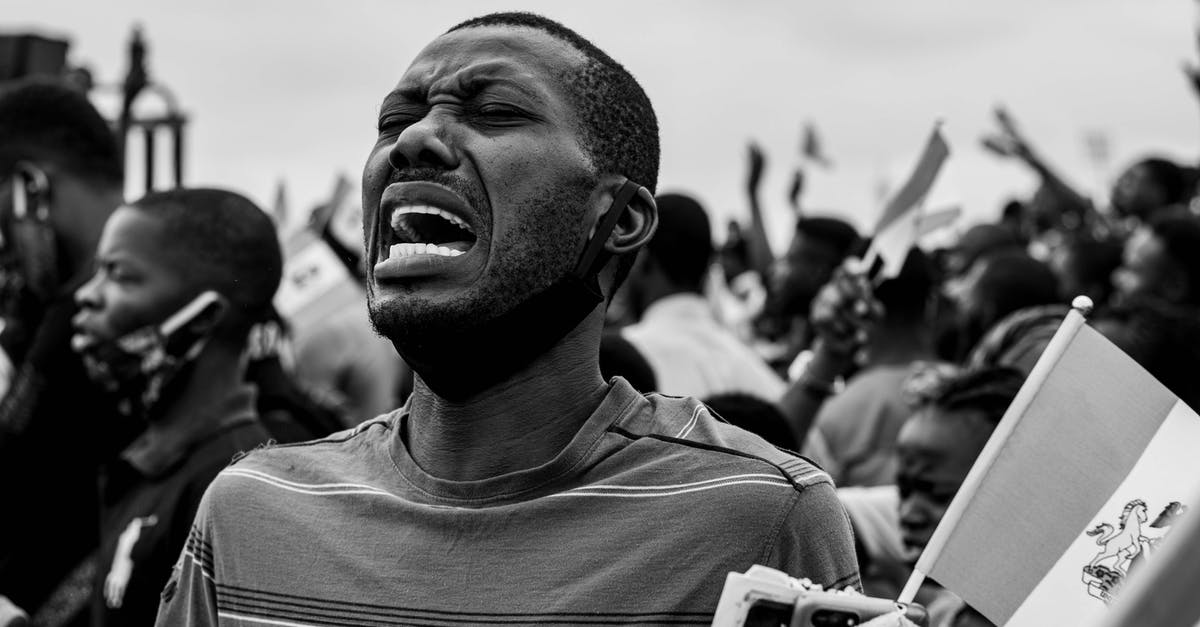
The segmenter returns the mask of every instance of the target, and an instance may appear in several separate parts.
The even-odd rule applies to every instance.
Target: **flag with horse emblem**
[[[1139,365],[1085,323],[1082,313],[1073,309],[1055,335],[975,463],[921,557],[905,594],[911,594],[924,575],[938,581],[997,625],[1097,625],[1131,575],[1153,563],[1160,551],[1171,551],[1171,530],[1193,513],[1200,470],[1200,418]]]

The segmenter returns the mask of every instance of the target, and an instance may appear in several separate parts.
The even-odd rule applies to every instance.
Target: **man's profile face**
[[[197,292],[183,276],[175,258],[165,252],[169,245],[161,219],[132,207],[121,207],[114,212],[104,227],[95,258],[96,272],[75,294],[81,309],[73,321],[77,332],[94,340],[113,340],[146,326],[159,324],[184,305]]]
[[[579,121],[562,78],[583,65],[583,54],[545,33],[531,28],[490,26],[462,29],[439,37],[419,54],[379,109],[379,135],[363,172],[363,202],[369,301],[373,322],[387,336],[422,328],[449,331],[495,318],[561,278],[572,269],[586,236],[583,213],[597,199],[598,178],[581,141]]]
[[[949,412],[936,408],[925,408],[908,420],[902,428],[898,438],[898,463],[897,482],[901,498],[899,512],[901,536],[905,546],[916,554],[925,547],[990,434],[984,418],[972,409]]]

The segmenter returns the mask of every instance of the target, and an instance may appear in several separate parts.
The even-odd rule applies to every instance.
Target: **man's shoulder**
[[[818,485],[832,486],[830,476],[810,460],[796,453],[776,447],[755,434],[730,424],[719,418],[703,403],[693,398],[648,394],[646,398],[648,411],[638,412],[629,419],[618,422],[613,429],[615,433],[647,446],[653,446],[673,463],[700,468],[720,468],[729,476],[743,476],[747,480],[777,481],[799,491]]]
[[[331,486],[373,483],[373,477],[381,472],[380,466],[389,458],[388,448],[396,416],[394,412],[364,422],[353,428],[331,434],[323,438],[304,442],[262,446],[239,456],[218,475],[210,490],[212,498],[222,500],[226,497],[239,500],[253,494],[278,493],[304,494],[331,490]]]

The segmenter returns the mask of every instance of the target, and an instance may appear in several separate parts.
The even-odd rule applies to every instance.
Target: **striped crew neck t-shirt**
[[[828,476],[805,459],[773,447],[755,435],[720,421],[695,399],[639,394],[621,378],[614,378],[602,402],[564,450],[542,466],[477,481],[449,481],[428,475],[412,460],[400,435],[407,415],[404,408],[322,440],[257,450],[225,469],[209,487],[160,606],[158,625],[281,626],[531,624],[710,624],[727,574],[760,563],[830,587],[860,586],[850,527]]]

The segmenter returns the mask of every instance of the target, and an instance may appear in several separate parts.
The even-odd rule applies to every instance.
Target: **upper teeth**
[[[400,230],[400,217],[407,214],[415,213],[436,215],[445,219],[468,232],[473,233],[472,229],[464,220],[453,214],[437,207],[416,205],[398,207],[393,213],[390,222],[393,230]]]
[[[462,254],[464,252],[446,247],[433,244],[413,243],[393,244],[389,250],[389,257],[394,258],[420,254],[428,254],[454,257]]]

